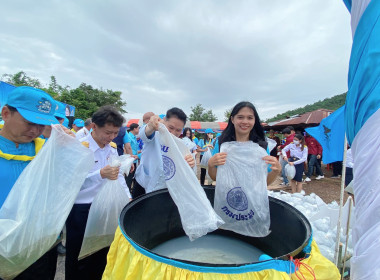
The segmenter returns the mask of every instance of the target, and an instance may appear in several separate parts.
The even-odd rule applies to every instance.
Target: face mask
[[[213,134],[208,134],[209,139],[213,139]]]
[[[300,143],[301,142],[297,140],[293,140],[293,142],[295,145],[299,145]]]

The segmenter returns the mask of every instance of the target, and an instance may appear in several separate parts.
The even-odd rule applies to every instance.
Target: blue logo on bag
[[[232,189],[227,193],[227,201],[230,207],[234,209],[239,211],[243,211],[248,209],[248,202],[246,194],[242,191],[241,187],[237,187]]]
[[[42,98],[38,103],[37,107],[38,111],[42,112],[43,113],[49,114],[51,110],[52,106],[51,102],[46,99],[47,98]]]
[[[173,161],[173,160],[166,156],[162,155],[163,163],[163,168],[165,179],[165,180],[169,180],[175,175],[176,169],[175,165]]]

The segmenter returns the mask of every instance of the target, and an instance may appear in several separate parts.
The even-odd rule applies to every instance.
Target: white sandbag
[[[94,199],[91,205],[87,221],[84,237],[78,259],[82,259],[102,249],[110,246],[114,238],[114,234],[118,225],[118,221],[121,211],[129,201],[129,198],[124,188],[120,183],[118,179],[112,180],[107,179],[105,183]],[[135,159],[129,155],[115,156],[110,156],[109,165],[115,167],[120,165],[121,172],[128,175],[132,164]]]
[[[220,227],[223,229],[230,230],[247,236],[262,237],[269,235],[270,220],[269,203],[267,192],[267,165],[262,158],[267,155],[266,151],[257,144],[251,141],[245,142],[239,142],[233,141],[222,143],[220,151],[227,153],[226,163],[218,167],[216,181],[216,186],[214,208],[217,214],[224,220],[225,224]]]
[[[223,222],[221,218],[214,211],[203,189],[200,185],[198,180],[191,168],[185,160],[183,154],[181,153],[174,136],[170,133],[164,125],[160,124],[159,128],[161,149],[165,179],[169,192],[179,211],[183,228],[186,234],[189,236],[190,240],[194,240],[208,233],[217,229]]]
[[[277,146],[277,142],[274,140],[267,137],[265,139],[268,144],[268,149],[270,152]]]
[[[196,176],[197,174],[196,155],[196,152],[191,152],[196,150],[196,144],[193,142],[187,137],[180,139],[176,137],[173,137],[179,149],[183,156],[190,154],[192,155],[195,163],[194,167],[192,169]]]
[[[55,243],[62,229],[71,210],[77,195],[89,171],[95,162],[91,151],[74,138],[68,135],[58,126],[53,126],[51,136],[38,154],[23,171],[16,182],[0,210],[0,278],[7,279],[12,279],[28,267],[48,251]]]
[[[294,178],[296,174],[296,170],[294,165],[287,164],[285,167],[285,174],[289,181],[293,179]]]
[[[212,156],[211,148],[209,146],[206,152],[204,152],[204,154],[200,163],[200,167],[206,169],[208,169],[208,162],[209,160]]]

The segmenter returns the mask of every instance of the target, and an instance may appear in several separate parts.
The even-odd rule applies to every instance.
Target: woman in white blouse
[[[285,161],[288,161],[289,165],[294,165],[295,169],[296,169],[296,173],[295,177],[291,181],[291,188],[293,193],[297,192],[301,192],[302,188],[302,178],[304,170],[304,163],[307,159],[308,149],[305,143],[304,137],[300,134],[296,134],[294,137],[293,142],[285,147],[282,151],[282,154]],[[290,158],[287,158],[286,152],[290,150]]]

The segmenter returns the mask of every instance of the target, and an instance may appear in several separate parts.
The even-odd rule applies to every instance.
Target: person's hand
[[[192,169],[195,165],[195,161],[192,155],[191,154],[187,154],[184,158],[185,160]]]
[[[279,162],[276,157],[271,156],[267,155],[269,156],[266,156],[262,158],[265,162],[266,163],[271,165],[272,172],[273,171],[274,171],[278,173],[280,172],[282,168],[281,169],[281,164]]]
[[[132,164],[130,169],[129,173],[132,173],[133,172],[135,168],[134,164]]]
[[[109,165],[106,166],[100,170],[100,174],[103,179],[106,178],[112,180],[116,180],[118,178],[119,172],[119,168],[121,167],[112,167]]]
[[[288,162],[288,158],[285,156],[283,156],[283,160]]]
[[[217,166],[224,165],[226,163],[227,153],[223,152],[216,154],[209,159],[208,165],[211,166]]]
[[[288,162],[289,165],[294,166],[294,162]]]
[[[138,159],[138,156],[136,155],[131,155],[131,157],[135,158],[133,159]]]
[[[321,155],[317,155],[317,157],[315,158],[320,159],[321,157]]]
[[[153,131],[158,131],[159,127],[159,123],[161,122],[161,118],[159,116],[155,115],[151,117],[147,125],[147,128]]]

